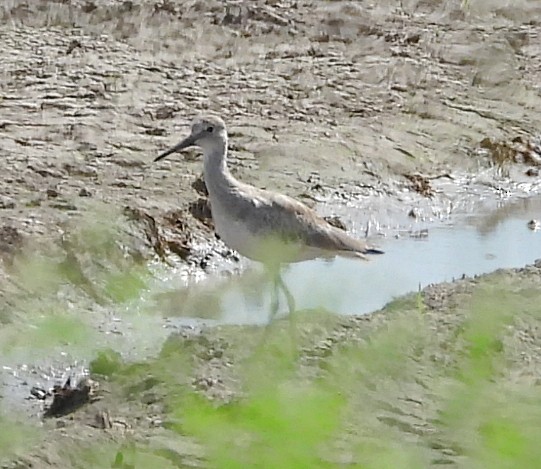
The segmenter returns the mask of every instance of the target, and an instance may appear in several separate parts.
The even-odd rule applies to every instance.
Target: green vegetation
[[[264,467],[337,467],[342,460],[360,468],[418,468],[443,463],[464,467],[529,468],[540,467],[541,451],[537,443],[540,437],[541,397],[530,379],[519,379],[513,373],[517,350],[505,347],[517,318],[526,323],[539,321],[539,294],[527,288],[512,291],[492,278],[476,288],[476,293],[457,307],[461,320],[438,331],[428,308],[419,308],[419,295],[413,295],[390,306],[387,314],[394,314],[393,320],[369,330],[363,340],[336,345],[330,354],[322,353],[310,367],[290,353],[288,326],[280,324],[265,343],[243,342],[252,351],[237,361],[236,375],[241,383],[241,393],[232,400],[210,400],[186,385],[186,376],[193,376],[197,352],[196,341],[169,340],[156,360],[133,365],[122,365],[113,376],[122,386],[128,399],[136,399],[151,391],[159,394],[166,405],[167,427],[182,439],[194,439],[200,444],[206,465],[219,468]],[[138,451],[150,458],[146,464],[142,455],[135,467],[148,467],[154,463],[145,444],[130,449],[132,462]],[[183,456],[169,457],[167,462],[175,467],[185,467]],[[122,448],[110,461],[120,467],[118,461],[126,457]],[[296,323],[311,322],[310,316],[301,314]],[[311,338],[303,337],[298,345],[303,347]],[[231,354],[235,356],[240,349],[232,348]],[[244,339],[233,332],[238,343]],[[164,457],[156,449],[154,457]],[[446,351],[442,358],[434,355]]]
[[[346,345],[321,363],[322,375],[307,384],[282,370],[282,378],[272,373],[273,369],[286,370],[282,355],[274,364],[267,358],[258,375],[252,374],[246,397],[231,405],[217,406],[202,398],[190,400],[190,405],[176,409],[183,422],[178,431],[197,436],[207,449],[212,466],[224,468],[255,466],[268,467],[335,467],[335,461],[329,448],[334,440],[338,442],[350,423],[357,436],[349,447],[359,468],[426,467],[433,463],[429,449],[437,445],[429,432],[418,439],[400,435],[400,411],[393,425],[386,425],[382,416],[399,396],[392,391],[401,384],[407,387],[416,377],[423,380],[436,395],[433,400],[438,409],[432,432],[448,444],[448,453],[456,452],[456,461],[467,467],[541,467],[541,451],[538,443],[540,436],[541,396],[528,380],[522,383],[509,379],[513,370],[512,363],[505,356],[504,339],[518,311],[522,317],[539,318],[539,302],[524,298],[523,292],[511,293],[488,287],[477,293],[465,314],[465,320],[457,329],[448,366],[443,369],[428,370],[432,378],[418,373],[431,362],[424,352],[431,342],[429,324],[421,314],[400,318],[374,333],[364,345]],[[414,430],[405,424],[402,430],[409,432]],[[382,387],[375,394],[372,386]],[[272,383],[264,378],[273,375]]]
[[[530,468],[541,467],[541,426],[541,395],[537,388],[538,329],[541,318],[541,293],[538,289],[539,273],[533,269],[529,274],[509,276],[496,274],[456,287],[448,304],[432,301],[428,290],[400,298],[369,319],[344,318],[321,311],[298,312],[292,320],[278,320],[264,332],[261,328],[223,327],[191,336],[170,336],[155,357],[128,363],[114,347],[95,352],[89,370],[107,389],[105,398],[111,417],[117,413],[130,423],[131,430],[120,435],[96,429],[88,441],[67,438],[53,429],[41,433],[3,415],[0,425],[13,431],[0,433],[0,459],[26,454],[37,440],[60,445],[59,453],[67,467],[131,469],[203,466],[221,468],[261,467],[330,468],[344,465],[366,469],[431,467],[442,463],[451,467]],[[113,305],[128,302],[146,288],[147,271],[115,240],[120,230],[80,224],[70,246],[77,254],[76,265],[52,252],[18,264],[20,275],[35,274],[26,286],[32,294],[13,303],[27,306],[26,324],[8,324],[1,332],[3,354],[30,348],[36,354],[62,345],[95,349],[95,334],[82,313],[61,309],[62,301],[54,298],[70,278],[74,285],[96,285],[95,294]]]
[[[38,434],[37,430],[31,426],[25,426],[1,415],[0,416],[0,427],[3,431],[0,431],[0,463],[2,460],[4,455],[12,455],[23,451],[36,441]]]

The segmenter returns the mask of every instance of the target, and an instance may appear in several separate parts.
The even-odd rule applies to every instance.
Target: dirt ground
[[[80,249],[79,228],[95,217],[122,219],[126,224],[122,241],[130,258],[165,261],[189,270],[205,272],[236,266],[236,256],[214,238],[200,176],[202,168],[194,152],[151,165],[152,158],[185,135],[190,118],[199,113],[215,112],[223,117],[230,130],[232,170],[241,180],[301,198],[329,216],[340,204],[353,204],[356,213],[344,225],[358,232],[369,222],[385,235],[418,219],[428,222],[470,209],[482,200],[496,201],[503,196],[525,196],[539,191],[541,72],[541,7],[537,1],[355,1],[262,0],[227,2],[211,0],[41,1],[8,0],[0,6],[0,167],[4,176],[0,179],[1,320],[9,325],[25,318],[18,305],[29,292],[13,273],[19,256],[43,248],[77,265],[76,280],[63,289],[65,297],[84,308],[107,307],[108,300],[94,284],[90,250]],[[54,436],[21,458],[17,467],[77,467],[66,455],[66,447],[80,445],[87,438],[108,443],[120,441],[138,414],[137,439],[158,439],[162,428],[145,414],[147,407],[114,404],[115,392],[95,409],[94,405],[69,422],[78,432],[51,429]],[[310,346],[344,328],[359,339],[370,333],[374,324],[394,320],[380,312],[372,318],[334,318]],[[431,288],[442,300],[429,310],[435,325],[443,316],[461,320],[446,303],[456,304],[470,280]],[[86,425],[109,405],[117,407],[117,421],[104,429]],[[539,280],[539,269],[507,273],[530,283]],[[178,452],[201,463],[199,451],[188,442]],[[220,330],[203,331],[211,342],[236,332]],[[218,399],[236,392],[225,376]],[[453,460],[441,444],[433,460]],[[433,353],[443,353],[435,340]]]

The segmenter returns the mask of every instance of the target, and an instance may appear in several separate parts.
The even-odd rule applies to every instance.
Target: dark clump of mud
[[[80,407],[97,399],[96,392],[98,387],[96,382],[86,378],[81,379],[76,386],[71,386],[71,379],[70,378],[62,385],[55,385],[51,391],[44,394],[44,397],[51,396],[53,401],[47,407],[44,413],[44,417],[48,418],[53,417],[60,417],[76,411]]]
[[[21,248],[23,244],[23,237],[20,232],[20,231],[13,227],[8,225],[5,225],[0,228],[0,253],[3,259],[9,262],[13,259],[13,257]]]
[[[499,141],[495,141],[487,137],[480,142],[479,147],[487,150],[495,165],[501,167],[508,164],[520,163],[537,166],[541,165],[541,140],[537,138],[525,140],[519,136],[511,140],[511,142]]]

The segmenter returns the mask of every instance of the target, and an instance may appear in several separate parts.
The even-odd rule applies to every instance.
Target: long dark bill
[[[197,137],[193,135],[190,135],[179,143],[161,154],[154,159],[154,163],[164,158],[173,153],[178,152],[193,145],[197,139]]]

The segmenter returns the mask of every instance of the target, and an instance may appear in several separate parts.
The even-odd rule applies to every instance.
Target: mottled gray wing
[[[350,237],[343,231],[331,225],[314,211],[302,203],[287,196],[267,191],[259,190],[256,195],[253,191],[251,201],[258,208],[250,211],[250,219],[248,223],[254,233],[264,237],[272,227],[272,234],[286,242],[298,242],[306,246],[332,252],[347,252],[363,254],[373,252],[365,242]]]

